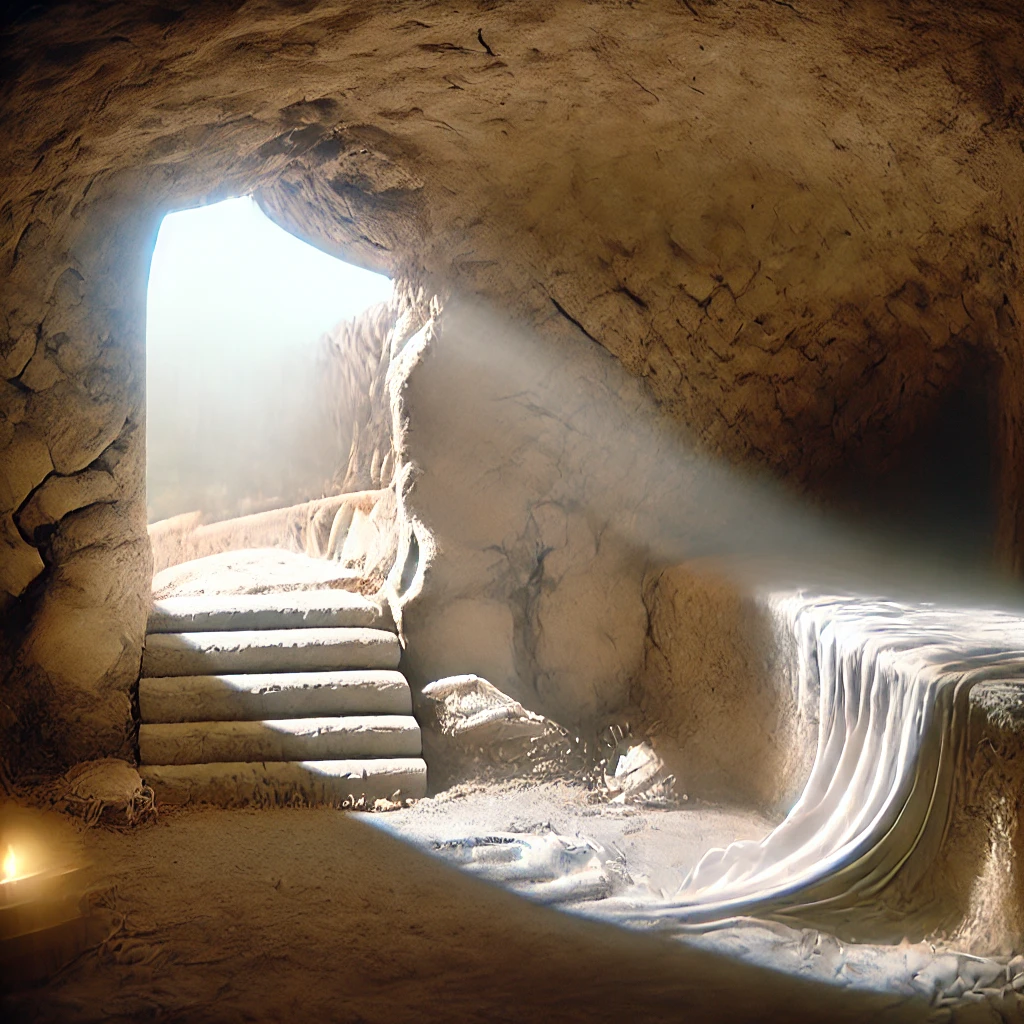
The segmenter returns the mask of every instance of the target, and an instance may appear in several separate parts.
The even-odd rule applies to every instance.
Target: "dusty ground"
[[[635,806],[593,802],[583,788],[555,783],[533,785],[511,783],[458,786],[431,799],[418,801],[408,808],[366,819],[371,825],[427,848],[436,840],[479,836],[495,831],[543,833],[550,830],[566,836],[584,835],[623,857],[627,871],[637,885],[668,895],[677,892],[689,871],[708,849],[742,839],[762,840],[775,823],[750,811],[695,804],[678,809],[657,810]]]
[[[671,874],[721,832],[767,826],[723,812],[650,812],[614,819],[567,800],[556,786],[510,794],[478,790],[456,799],[425,801],[416,809],[369,817],[330,810],[190,811],[162,815],[158,823],[126,833],[94,828],[83,835],[101,889],[108,888],[113,921],[125,920],[112,939],[82,957],[44,988],[7,995],[0,1007],[7,1021],[337,1021],[342,1022],[499,1021],[862,1020],[919,1020],[928,1012],[919,999],[838,990],[762,969],[672,941],[624,930],[535,905],[461,874],[388,833],[428,835],[482,822],[490,800],[487,827],[506,827],[525,815],[570,830],[583,821],[594,838],[617,839],[633,866],[648,862]]]

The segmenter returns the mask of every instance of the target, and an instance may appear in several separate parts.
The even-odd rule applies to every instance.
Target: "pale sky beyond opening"
[[[270,221],[249,196],[169,215],[162,222],[152,261],[147,305],[147,408],[148,498],[151,521],[195,509],[219,519],[320,496],[341,455],[333,451],[329,411],[332,395],[326,394],[319,359],[321,336],[339,323],[390,297],[393,285],[388,278],[345,263],[299,240]]]
[[[207,337],[210,344],[247,346],[293,342],[300,344],[313,340],[339,322],[390,296],[392,287],[390,279],[345,263],[290,235],[267,218],[249,196],[168,215],[162,223],[152,260],[147,307],[147,342],[182,341],[197,334]]]

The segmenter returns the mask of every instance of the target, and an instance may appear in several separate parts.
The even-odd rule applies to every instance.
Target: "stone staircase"
[[[397,669],[401,652],[397,635],[388,629],[381,608],[360,595],[341,590],[325,589],[262,594],[232,594],[170,597],[156,601],[149,618],[140,685],[140,773],[163,803],[261,804],[286,802],[337,803],[349,800],[424,796],[426,791],[426,766],[421,757],[421,731],[412,713],[410,685]]]

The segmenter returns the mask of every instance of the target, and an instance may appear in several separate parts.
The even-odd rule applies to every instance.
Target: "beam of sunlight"
[[[474,301],[449,302],[436,340],[411,339],[405,359],[414,364],[431,344],[448,357],[417,392],[417,412],[434,420],[441,434],[467,437],[464,460],[478,459],[498,480],[486,477],[485,469],[443,482],[443,504],[452,534],[473,536],[472,516],[480,513],[474,492],[483,484],[508,503],[530,493],[581,511],[633,545],[651,564],[687,564],[733,577],[758,590],[809,586],[910,600],[931,600],[959,606],[1000,607],[1024,612],[1024,589],[984,564],[954,559],[932,542],[895,539],[865,523],[832,514],[799,497],[763,472],[741,469],[704,453],[686,429],[661,412],[651,396],[611,355],[585,343],[561,349]]]

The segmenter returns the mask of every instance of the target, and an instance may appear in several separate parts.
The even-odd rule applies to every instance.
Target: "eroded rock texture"
[[[788,811],[805,783],[815,753],[818,712],[814,701],[801,692],[793,634],[769,603],[719,577],[697,574],[680,565],[649,574],[644,587],[644,601],[649,617],[646,657],[635,691],[644,722],[682,790],[697,797],[743,801],[776,813]]]
[[[405,423],[397,457],[413,474],[402,494],[405,517],[416,525],[427,576],[420,599],[414,596],[403,613],[411,676],[424,682],[466,671],[477,673],[526,706],[576,726],[622,708],[643,658],[646,616],[639,592],[647,554],[629,532],[647,502],[663,509],[657,491],[679,493],[677,478],[658,489],[658,440],[639,386],[604,351],[583,339],[568,341],[552,359],[540,344],[484,310],[452,306],[406,344],[391,370]]]
[[[997,429],[998,541],[1004,562],[1018,568],[1024,546],[1019,248],[1024,187],[1022,33],[1016,3],[873,2],[849,7],[813,0],[785,4],[658,0],[636,6],[577,2],[444,5],[329,2],[222,9],[219,5],[69,5],[29,15],[6,29],[0,200],[2,412],[0,423],[0,577],[6,633],[4,714],[13,732],[64,759],[122,750],[128,741],[130,685],[137,674],[150,570],[143,495],[143,306],[149,255],[162,213],[249,191],[277,221],[333,253],[426,286],[477,295],[534,329],[553,352],[586,334],[618,359],[707,450],[764,467],[802,487],[819,490],[857,465],[882,466],[955,388],[966,365],[981,366]],[[555,512],[535,526],[546,547],[574,525]]]

